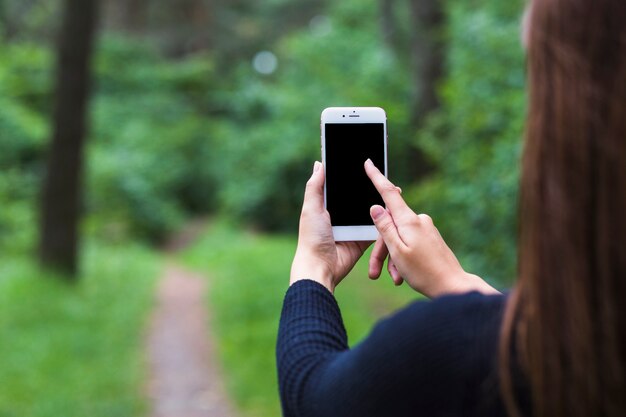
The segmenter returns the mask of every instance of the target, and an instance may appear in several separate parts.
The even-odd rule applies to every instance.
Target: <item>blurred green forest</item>
[[[390,178],[403,187],[415,211],[431,213],[446,238],[471,271],[506,282],[514,273],[517,171],[524,114],[523,54],[519,40],[520,2],[450,0],[445,3],[445,73],[436,88],[442,105],[422,119],[418,130],[410,122],[410,102],[413,89],[409,55],[411,31],[406,2],[396,1],[393,16],[398,47],[393,49],[381,34],[380,2],[350,0],[326,2],[316,0],[256,2],[244,1],[218,2],[186,1],[179,7],[165,1],[105,2],[94,66],[95,86],[90,108],[91,128],[88,140],[84,231],[108,242],[139,238],[156,244],[191,216],[210,214],[228,215],[263,231],[295,231],[303,186],[313,161],[319,158],[319,112],[330,105],[381,105],[388,112],[390,136]],[[54,58],[53,42],[60,9],[59,1],[2,1],[4,40],[0,46],[0,246],[5,254],[32,250],[36,236],[36,205],[49,137]],[[269,51],[270,71],[276,57],[276,70],[265,74],[254,69],[254,57],[259,51]],[[426,155],[427,175],[416,165],[416,151]],[[186,20],[199,11],[185,9],[203,6],[202,19]],[[135,2],[138,16],[121,18]]]
[[[217,317],[225,319],[217,330],[219,352],[226,364],[243,364],[226,377],[239,404],[261,416],[277,412],[275,387],[264,382],[273,365],[273,340],[282,293],[252,301],[259,282],[248,276],[248,291],[233,291],[233,280],[256,271],[274,279],[270,287],[279,293],[290,261],[304,187],[319,152],[319,116],[329,106],[381,106],[387,111],[389,127],[389,173],[415,211],[429,213],[465,268],[500,287],[510,285],[515,275],[518,176],[526,104],[524,54],[519,37],[523,1],[473,0],[266,0],[100,0],[100,21],[91,72],[95,79],[90,100],[83,183],[81,280],[76,288],[48,283],[56,275],[36,269],[41,193],[52,132],[57,37],[64,3],[60,0],[0,0],[0,293],[0,339],[13,341],[0,351],[11,366],[0,369],[0,385],[13,384],[14,389],[0,394],[0,415],[142,415],[140,335],[160,262],[154,251],[191,218],[206,217],[230,224],[205,237],[183,257],[188,264],[224,278],[216,289],[229,297],[210,301]],[[387,312],[413,297],[404,293],[396,297],[378,285],[359,290],[362,279],[344,289],[346,325],[359,339],[379,314],[360,315],[367,309]],[[37,411],[29,405],[28,395],[39,394],[56,383],[48,372],[72,362],[71,355],[53,355],[46,348],[93,355],[94,377],[64,390],[51,390],[52,406]],[[443,66],[435,81],[419,78],[420,48],[428,37],[436,39]],[[421,3],[439,6],[444,17],[436,33],[415,27],[414,11]],[[103,337],[138,336],[111,353],[99,347]],[[437,94],[436,106],[418,112],[420,93],[430,88]],[[69,411],[64,400],[96,397],[104,383],[106,396]],[[106,374],[110,358],[128,364],[128,374]],[[228,261],[244,256],[250,263],[230,270]],[[243,317],[251,318],[250,328],[228,326]],[[122,302],[114,297],[117,291],[130,291],[134,296]],[[79,331],[67,341],[51,333],[70,335],[78,322]],[[68,366],[68,379],[85,370]],[[88,331],[109,322],[103,335]],[[361,301],[352,302],[346,293],[356,290]],[[129,394],[116,403],[113,399],[122,392]],[[37,375],[28,372],[42,362]]]

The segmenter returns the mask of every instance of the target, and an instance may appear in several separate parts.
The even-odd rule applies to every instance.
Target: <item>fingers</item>
[[[369,264],[369,277],[372,279],[379,279],[385,260],[389,253],[383,239],[380,237],[376,242],[371,254]],[[387,269],[395,285],[397,286],[401,285],[404,281],[391,257],[389,257],[387,263]]]
[[[360,258],[370,245],[371,245],[372,241],[341,241],[336,243],[337,248],[341,248],[342,254],[344,253],[351,258]]]
[[[379,278],[383,268],[384,262],[388,254],[388,249],[384,242],[383,238],[379,236],[370,255],[368,276],[369,275],[370,279],[377,279]]]
[[[336,242],[336,246],[338,258],[338,270],[345,271],[345,275],[351,270],[356,262],[361,258],[363,254],[371,244],[373,242],[365,241],[359,241],[353,242],[344,241],[340,242]],[[340,274],[343,279],[344,274]]]
[[[389,181],[374,165],[372,161],[369,158],[365,163],[365,169],[368,176],[383,199],[387,207],[395,216],[402,213],[413,213],[401,196],[401,190]]]
[[[370,210],[370,214],[378,231],[383,239],[388,249],[391,254],[406,248],[406,244],[402,241],[397,228],[390,213],[382,207],[378,205],[373,205]]]
[[[389,257],[387,267],[389,273],[395,285],[398,286],[402,284],[404,280],[403,279],[396,266],[391,257]]]
[[[324,184],[324,172],[323,165],[317,161],[314,164],[312,176],[310,178],[307,182],[305,192],[303,206],[303,211],[308,208],[316,211],[323,210],[324,206],[323,188]]]

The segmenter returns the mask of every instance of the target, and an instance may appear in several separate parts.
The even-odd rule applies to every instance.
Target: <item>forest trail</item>
[[[151,417],[236,417],[235,409],[227,396],[219,363],[216,357],[205,297],[209,286],[206,278],[190,272],[170,261],[159,283],[155,309],[152,316],[146,345],[150,371],[148,390]],[[172,244],[165,249],[170,253],[180,249],[190,243],[189,230],[205,230],[196,224],[172,239]]]

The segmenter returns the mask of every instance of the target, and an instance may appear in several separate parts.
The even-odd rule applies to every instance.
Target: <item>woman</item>
[[[368,160],[364,168],[388,207],[373,206],[370,213],[381,235],[370,258],[370,277],[378,277],[388,252],[390,273],[396,283],[404,282],[434,300],[416,302],[378,324],[362,343],[349,350],[339,310],[332,293],[366,249],[366,243],[334,243],[328,214],[323,207],[324,172],[318,162],[307,185],[300,224],[298,247],[291,270],[291,285],[284,300],[277,349],[280,392],[285,416],[439,416],[530,415],[543,417],[626,416],[626,308],[620,307],[626,298],[626,4],[621,0],[533,0],[525,36],[528,50],[529,112],[522,168],[518,282],[508,296],[502,296],[478,277],[465,273],[428,216],[411,212],[398,191]]]

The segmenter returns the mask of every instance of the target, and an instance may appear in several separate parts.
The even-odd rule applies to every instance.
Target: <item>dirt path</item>
[[[156,309],[153,314],[147,345],[150,367],[149,394],[151,402],[151,417],[235,417],[234,409],[226,395],[220,370],[216,358],[209,328],[210,323],[205,304],[206,280],[174,265],[169,265],[159,284]]]

